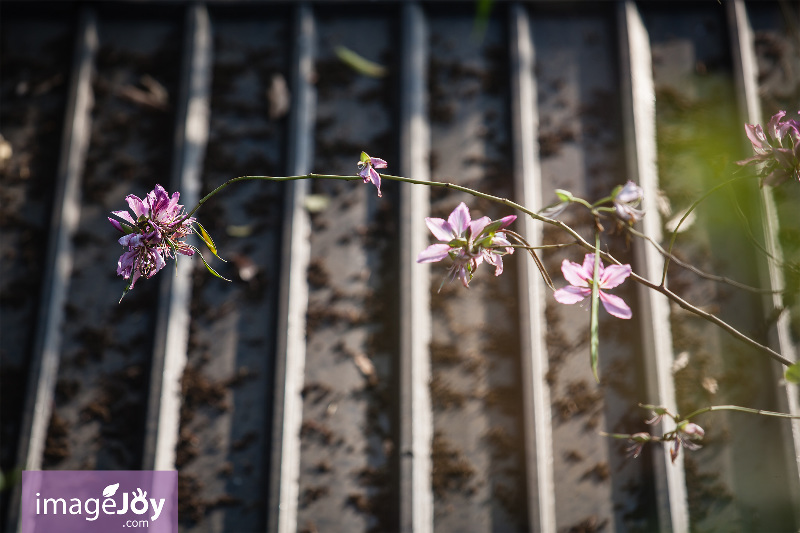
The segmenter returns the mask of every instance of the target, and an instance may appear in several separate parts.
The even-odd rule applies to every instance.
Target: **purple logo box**
[[[21,528],[22,533],[79,533],[134,533],[141,532],[178,533],[178,480],[176,471],[22,471]]]

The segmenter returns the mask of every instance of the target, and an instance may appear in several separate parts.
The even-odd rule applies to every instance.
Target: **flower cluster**
[[[790,179],[800,180],[800,120],[796,119],[782,120],[786,116],[786,111],[780,111],[772,117],[764,131],[761,125],[745,124],[745,131],[752,145],[755,155],[748,159],[738,162],[739,165],[762,164],[760,172],[762,179],[762,184],[777,186]]]
[[[616,213],[619,218],[627,223],[632,224],[642,219],[645,213],[644,210],[638,209],[643,197],[643,189],[633,182],[629,180],[624,186],[618,186],[613,195],[613,202]]]
[[[678,456],[681,445],[688,450],[694,451],[700,449],[702,446],[692,441],[701,440],[705,434],[704,429],[698,425],[694,423],[686,421],[682,421],[675,430],[673,447],[670,450],[670,456],[673,463]]]
[[[632,434],[612,434],[602,433],[606,436],[621,439],[627,439],[629,445],[626,450],[628,457],[638,458],[642,451],[645,444],[649,442],[671,442],[670,455],[673,464],[678,457],[681,447],[692,451],[699,450],[702,446],[696,442],[702,439],[705,434],[704,429],[696,424],[671,413],[664,407],[649,405],[640,405],[653,410],[654,416],[645,423],[649,425],[658,424],[666,415],[676,423],[676,428],[659,436],[644,432],[640,432]]]
[[[582,266],[566,259],[562,263],[562,272],[569,285],[554,292],[554,297],[559,303],[572,304],[579,302],[591,295],[594,272],[595,258],[594,253],[585,254]],[[601,260],[598,266],[598,289],[609,289],[619,286],[632,272],[630,265],[612,265],[604,267]],[[624,319],[631,319],[632,311],[622,298],[599,290],[599,297],[605,309],[614,316]]]
[[[126,211],[115,211],[111,213],[121,220],[108,218],[112,225],[124,234],[118,241],[126,250],[118,260],[117,274],[130,281],[124,293],[132,289],[140,277],[150,278],[165,266],[166,260],[174,258],[176,252],[188,256],[194,255],[196,249],[182,241],[185,237],[193,232],[194,218],[188,218],[183,211],[183,206],[178,204],[180,194],[176,192],[170,197],[160,184],[143,199],[135,195],[127,195],[126,200],[133,215]]]
[[[502,255],[513,253],[513,248],[506,237],[505,229],[517,218],[514,214],[495,221],[486,216],[473,221],[466,205],[462,202],[453,211],[446,220],[438,218],[426,218],[426,223],[431,232],[441,242],[431,245],[419,254],[416,262],[421,263],[437,262],[450,256],[453,262],[445,281],[459,279],[466,288],[478,267],[484,260],[495,267],[495,275],[499,276],[503,271]]]

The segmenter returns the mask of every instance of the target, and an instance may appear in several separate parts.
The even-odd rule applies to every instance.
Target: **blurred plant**
[[[658,424],[666,417],[674,423],[674,428],[659,435],[654,435],[647,432],[639,432],[631,434],[600,432],[604,436],[628,441],[629,445],[626,451],[629,457],[636,458],[640,455],[645,444],[652,442],[672,443],[670,450],[670,458],[674,464],[682,447],[690,451],[694,451],[703,447],[697,442],[702,440],[705,435],[705,429],[690,420],[701,414],[713,411],[735,411],[782,418],[800,418],[789,414],[755,409],[731,405],[710,406],[699,409],[684,417],[672,413],[665,407],[639,403],[639,407],[653,411],[653,417],[644,423],[654,426]]]
[[[738,162],[739,165],[759,164],[760,168],[759,173],[762,179],[762,184],[777,186],[790,179],[800,180],[800,120],[795,119],[781,120],[786,116],[786,111],[780,111],[772,117],[767,126],[765,132],[761,125],[745,124],[745,131],[752,145],[755,155],[748,159]]]
[[[565,243],[532,247],[523,236],[508,228],[517,215],[509,215],[494,221],[486,216],[473,220],[465,203],[460,203],[446,219],[426,218],[426,224],[437,240],[418,255],[418,263],[437,262],[448,258],[452,261],[445,281],[459,279],[467,288],[481,262],[495,266],[495,277],[503,274],[503,257],[522,247],[529,252],[557,302],[574,305],[590,296],[590,365],[598,382],[599,334],[598,308],[601,303],[610,314],[621,319],[630,319],[633,311],[622,299],[604,291],[618,286],[628,278],[665,296],[683,309],[719,327],[737,339],[769,356],[783,365],[787,382],[800,383],[800,364],[790,360],[714,315],[688,302],[667,287],[667,268],[671,261],[702,277],[746,290],[763,291],[723,277],[707,273],[676,258],[671,251],[682,225],[706,198],[741,178],[735,178],[715,186],[684,210],[674,226],[667,249],[634,228],[646,213],[639,207],[645,197],[643,189],[631,181],[614,188],[609,195],[592,203],[562,189],[554,190],[559,201],[537,212],[510,200],[447,182],[425,181],[379,173],[376,169],[387,168],[387,162],[362,152],[358,164],[359,174],[352,176],[313,174],[281,177],[267,176],[242,176],[228,180],[201,199],[189,213],[184,213],[177,192],[170,197],[159,184],[144,200],[130,194],[126,200],[135,217],[123,210],[112,213],[121,220],[109,219],[116,229],[125,234],[118,240],[126,249],[118,261],[117,273],[129,281],[123,297],[142,276],[149,278],[163,268],[167,259],[177,258],[177,254],[202,256],[196,248],[183,241],[189,234],[197,234],[216,256],[217,251],[212,239],[193,216],[202,205],[229,185],[246,180],[289,181],[309,179],[360,180],[374,185],[380,198],[381,179],[458,191],[514,209],[537,221],[557,228],[569,236]],[[765,132],[760,125],[746,125],[745,130],[757,155],[738,164],[758,164],[762,185],[778,186],[791,178],[800,179],[800,120],[783,120],[786,112],[782,111],[770,119]],[[788,418],[799,418],[791,415],[729,405],[700,408],[684,418],[662,407],[642,405],[655,413],[647,424],[656,425],[665,418],[670,418],[676,427],[660,435],[643,432],[631,434],[604,434],[629,441],[628,454],[637,458],[647,442],[672,442],[670,453],[673,462],[678,458],[680,449],[696,450],[706,431],[690,419],[700,414],[720,410],[732,410]],[[602,222],[612,216],[616,226],[654,246],[666,259],[660,283],[645,278],[601,248],[601,235],[605,230]],[[556,290],[536,251],[575,245],[587,251],[581,265],[564,259],[561,270],[570,286]],[[577,231],[556,217],[572,206],[587,209],[594,220],[594,243],[590,243]],[[220,277],[203,258],[205,265],[214,275]]]

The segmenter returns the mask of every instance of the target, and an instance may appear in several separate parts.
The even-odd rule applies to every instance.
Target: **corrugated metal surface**
[[[464,200],[474,215],[503,216],[511,211],[461,193],[385,182],[380,200],[371,186],[331,181],[235,184],[196,213],[229,263],[213,262],[233,283],[213,279],[199,261],[182,260],[175,271],[144,280],[118,305],[123,284],[113,270],[118,251],[107,216],[130,193],[144,195],[159,182],[189,205],[227,179],[241,175],[352,174],[361,149],[390,161],[388,172],[475,187],[538,209],[554,200],[555,187],[596,199],[630,177],[648,192],[643,232],[659,241],[673,214],[732,173],[730,163],[749,154],[741,125],[800,105],[800,50],[797,7],[785,2],[667,2],[495,3],[487,19],[476,16],[476,5],[449,2],[291,3],[280,2],[43,4],[3,3],[0,130],[13,152],[0,168],[2,428],[2,469],[178,469],[182,531],[795,531],[800,525],[800,424],[737,413],[704,415],[705,447],[673,465],[666,450],[652,446],[638,460],[625,459],[623,443],[599,437],[598,431],[645,431],[640,401],[685,410],[704,405],[730,403],[798,413],[798,388],[782,385],[778,366],[660,297],[627,284],[616,291],[634,307],[633,321],[601,320],[601,385],[595,384],[588,363],[587,309],[557,305],[523,254],[506,259],[506,276],[477,275],[469,289],[439,284],[445,267],[415,264],[416,254],[428,243],[424,216],[444,216]],[[798,249],[795,186],[764,196],[750,185],[710,198],[695,224],[679,237],[677,255],[707,270],[752,284],[793,285]],[[741,293],[672,267],[669,287],[791,358],[795,354],[798,312],[765,321],[777,300]],[[652,248],[618,234],[607,236],[603,245],[651,279],[659,280],[664,261]],[[384,77],[363,76],[336,57],[341,45],[386,68]],[[556,243],[564,236],[520,219],[515,227],[533,242]],[[2,495],[4,522],[14,531],[18,503],[13,488]],[[543,254],[554,276],[562,259],[582,255],[569,248]],[[592,221],[571,210],[563,218],[588,238]],[[750,233],[789,268],[755,255]],[[657,188],[672,207],[672,214],[657,207]]]

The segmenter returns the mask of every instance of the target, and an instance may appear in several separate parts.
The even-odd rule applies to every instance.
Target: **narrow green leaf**
[[[571,192],[565,190],[559,189],[555,189],[555,193],[562,202],[571,202],[574,197]]]
[[[200,257],[206,267],[209,271],[211,273],[215,276],[225,281],[231,282],[229,281],[232,281],[226,278],[225,278],[218,273],[211,267],[197,248],[193,247],[192,247],[195,251]]]
[[[598,352],[599,344],[599,321],[598,317],[599,313],[599,275],[600,255],[599,244],[599,232],[596,236],[595,257],[591,298],[590,347],[591,369],[596,380],[599,384],[599,378],[597,369],[599,356]]]
[[[784,375],[787,382],[796,384],[800,384],[800,362],[797,362],[787,368]]]
[[[198,234],[201,238],[210,251],[218,258],[224,262],[227,262],[218,255],[216,246],[213,240],[203,226],[199,222],[195,221],[195,223],[200,230]]]
[[[342,46],[336,46],[335,51],[338,58],[344,63],[359,73],[372,78],[382,77],[386,75],[386,68],[379,64],[367,59],[346,47]]]
[[[130,290],[131,288],[131,282],[128,282],[118,302],[118,304],[121,304],[122,299],[125,297]]]

